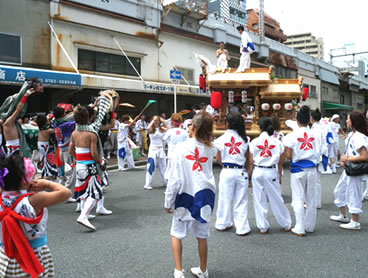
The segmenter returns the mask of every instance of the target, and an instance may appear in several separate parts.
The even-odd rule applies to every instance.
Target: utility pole
[[[264,30],[264,0],[259,0],[260,4],[259,13],[259,30],[260,42],[263,43],[264,41],[264,35],[265,37]]]

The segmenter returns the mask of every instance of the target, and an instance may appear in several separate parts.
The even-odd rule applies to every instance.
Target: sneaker
[[[296,228],[292,228],[291,231],[292,233],[300,237],[304,237],[305,235],[305,233],[299,233],[294,229]]]
[[[349,223],[345,224],[341,224],[338,226],[342,229],[355,230],[360,230],[360,223],[358,222],[353,221],[355,220],[351,220]]]
[[[322,171],[321,174],[332,174],[332,171],[330,167],[327,167],[329,168],[325,171]]]
[[[283,228],[285,232],[290,232],[291,230],[291,224],[287,225],[289,226]]]
[[[260,234],[266,234],[268,231],[268,229],[260,229],[259,233],[260,231]]]
[[[148,190],[152,190],[153,189],[152,186],[148,185],[146,185],[145,184],[144,189]]]
[[[96,218],[96,215],[89,214],[88,216],[88,220],[91,220]]]
[[[334,215],[330,216],[330,220],[344,223],[349,223],[350,220],[349,219],[347,216],[344,216],[341,214],[337,215],[338,216]]]
[[[183,271],[180,271],[176,269],[174,271],[174,278],[185,278]]]
[[[244,233],[236,233],[237,236],[245,236],[251,233],[251,230],[248,231]]]
[[[111,215],[112,213],[112,211],[111,210],[107,210],[106,208],[102,206],[103,207],[100,207],[96,209],[96,213],[100,215]]]
[[[95,231],[97,229],[89,222],[88,217],[79,216],[77,220],[78,223],[91,230]]]
[[[67,200],[67,203],[73,203],[77,202],[76,199],[75,199],[71,197]]]
[[[199,278],[208,278],[209,276],[207,268],[205,272],[202,272],[200,268],[201,267],[194,267],[192,268],[191,269],[191,273],[195,276]]]
[[[232,229],[233,225],[232,222],[230,225],[224,228],[215,228],[219,231],[222,232],[226,231],[230,229]]]

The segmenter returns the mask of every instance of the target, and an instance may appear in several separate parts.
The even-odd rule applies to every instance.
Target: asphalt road
[[[170,245],[170,234],[171,216],[163,210],[164,188],[160,186],[159,178],[157,173],[154,182],[154,190],[150,191],[144,190],[145,168],[130,171],[110,173],[111,187],[106,196],[105,206],[113,211],[112,216],[99,216],[91,222],[97,227],[97,232],[90,232],[76,222],[77,216],[74,204],[60,204],[50,209],[48,228],[49,245],[53,255],[57,277],[173,277],[173,264]],[[271,212],[268,213],[271,227],[267,234],[261,235],[256,228],[251,190],[249,188],[249,219],[252,230],[250,235],[243,237],[236,236],[234,228],[226,232],[219,232],[214,229],[215,214],[213,214],[210,233],[208,266],[210,277],[309,277],[367,277],[368,269],[367,265],[368,229],[368,217],[363,213],[361,220],[362,231],[347,231],[339,229],[338,224],[329,220],[329,216],[337,212],[333,199],[333,191],[342,170],[338,168],[338,174],[322,176],[322,207],[319,211],[315,232],[302,238],[283,231],[277,224]],[[199,264],[197,252],[197,243],[194,237],[191,235],[184,240],[183,264],[187,277],[191,277],[190,268]],[[293,212],[290,205],[291,195],[289,180],[289,171],[286,167],[282,188],[282,194],[294,220]],[[217,180],[221,169],[215,166],[214,171]],[[368,212],[368,202],[364,202],[363,211]]]

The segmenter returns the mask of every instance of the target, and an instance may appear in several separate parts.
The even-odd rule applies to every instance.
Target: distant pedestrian
[[[147,124],[145,121],[145,114],[141,115],[139,120],[137,122],[135,127],[137,132],[137,136],[136,141],[140,148],[141,154],[143,156],[145,156],[145,152],[144,154],[145,149],[147,149]]]
[[[198,241],[198,248],[200,260],[200,266],[191,268],[191,272],[197,277],[201,277],[208,278],[207,262],[208,250],[207,239],[209,236],[209,223],[214,206],[215,200],[215,181],[212,170],[213,158],[215,154],[215,150],[212,145],[212,136],[213,122],[211,117],[206,113],[199,113],[193,118],[193,122],[189,129],[189,139],[178,145],[167,189],[165,193],[165,202],[164,206],[167,213],[172,213],[172,208],[175,207],[171,229],[171,244],[175,266],[174,275],[175,278],[184,278],[182,263],[182,241],[191,230]]]
[[[236,72],[244,72],[246,68],[250,68],[251,63],[251,59],[250,55],[255,51],[255,48],[252,42],[252,40],[246,31],[245,32],[244,26],[238,26],[237,29],[241,37],[240,52],[241,54],[239,66]]]
[[[151,122],[148,126],[148,131],[150,140],[150,144],[148,153],[147,166],[146,179],[144,189],[152,190],[152,183],[154,174],[156,169],[158,168],[160,173],[160,177],[163,185],[165,187],[167,182],[164,175],[166,168],[166,155],[164,151],[164,143],[163,138],[167,129],[165,120],[158,116],[154,116]]]
[[[132,150],[129,141],[129,128],[134,125],[136,120],[138,120],[138,116],[133,120],[130,123],[130,116],[126,114],[122,115],[120,119],[120,123],[118,129],[118,134],[117,138],[118,144],[118,169],[120,170],[124,170],[124,166],[126,159],[128,164],[128,169],[130,169],[135,168],[135,167]]]
[[[248,148],[250,140],[246,135],[244,122],[242,116],[238,113],[230,112],[226,118],[226,131],[222,136],[215,140],[215,146],[218,150],[217,159],[222,165],[222,170],[220,175],[219,188],[219,193],[216,217],[216,222],[215,226],[217,230],[222,231],[232,228],[233,224],[231,218],[232,211],[237,235],[243,236],[251,232],[248,220],[248,174],[245,166],[249,156],[249,152]]]
[[[1,237],[0,238],[0,277],[39,277],[50,278],[55,276],[53,261],[47,242],[47,222],[48,216],[47,207],[66,201],[71,195],[70,190],[60,184],[41,179],[37,180],[32,180],[36,170],[30,159],[24,158],[18,154],[13,155],[0,161],[0,185],[1,189],[0,208]]]
[[[261,131],[261,134],[250,143],[250,167],[249,172],[251,176],[253,187],[253,201],[257,226],[261,234],[266,234],[270,226],[269,222],[267,221],[268,211],[268,203],[278,224],[287,232],[291,230],[291,218],[288,210],[284,203],[281,193],[281,179],[282,167],[284,159],[284,147],[278,138],[274,136],[274,130],[271,119],[267,117],[263,117],[259,120],[258,124]]]
[[[347,224],[341,224],[339,228],[354,230],[360,230],[360,226],[359,217],[362,212],[362,181],[363,175],[357,176],[347,176],[345,169],[342,173],[334,191],[335,199],[334,203],[335,203],[339,210],[339,216],[334,215],[330,217],[331,220],[341,222]],[[345,166],[345,162],[359,162],[368,161],[368,133],[365,119],[362,113],[355,111],[349,114],[346,122],[348,128],[352,130],[345,141],[346,143],[346,148],[345,153],[341,158],[341,162],[343,167]],[[349,222],[347,215],[346,206],[352,215],[352,218]]]
[[[331,118],[331,120],[329,124],[331,129],[333,141],[332,140],[333,143],[329,145],[329,150],[331,161],[331,167],[332,173],[336,173],[336,165],[338,161],[339,153],[339,134],[342,134],[345,138],[347,137],[345,133],[342,129],[340,123],[340,117],[338,114],[334,114]]]

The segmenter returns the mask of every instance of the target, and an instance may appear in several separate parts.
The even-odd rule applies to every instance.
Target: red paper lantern
[[[212,92],[211,95],[210,104],[211,102],[211,107],[215,109],[220,109],[222,105],[222,93],[218,91],[214,92]]]
[[[308,87],[304,87],[303,90],[303,97],[302,98],[304,102],[306,100],[308,96],[309,88]]]

